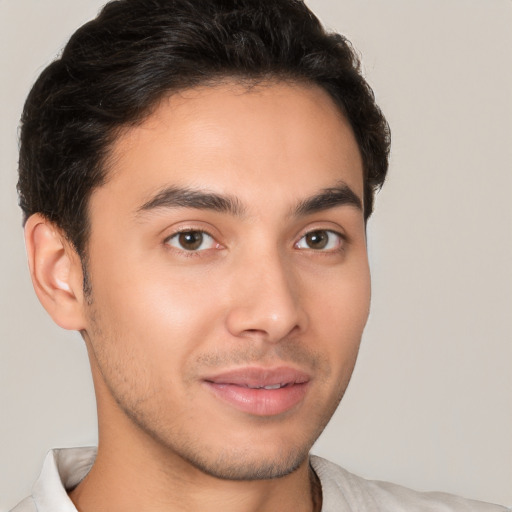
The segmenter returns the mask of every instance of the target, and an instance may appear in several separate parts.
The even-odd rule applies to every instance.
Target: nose
[[[228,332],[237,337],[259,339],[269,342],[274,343],[306,330],[308,319],[301,298],[300,282],[289,264],[277,253],[256,254],[240,263],[236,270],[231,274],[230,284],[231,288],[231,303],[226,319]]]

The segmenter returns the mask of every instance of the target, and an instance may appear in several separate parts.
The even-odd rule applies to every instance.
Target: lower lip
[[[277,389],[256,389],[230,384],[223,384],[211,382],[205,382],[208,388],[220,399],[232,405],[239,410],[257,416],[273,416],[281,414],[297,406],[304,398],[307,391],[308,383],[301,383],[288,386]]]

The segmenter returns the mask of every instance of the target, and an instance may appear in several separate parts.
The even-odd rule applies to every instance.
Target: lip
[[[290,410],[302,402],[307,392],[311,377],[306,373],[290,367],[267,368],[247,367],[237,369],[206,377],[203,380],[204,385],[218,398],[243,412],[258,416],[275,416]]]

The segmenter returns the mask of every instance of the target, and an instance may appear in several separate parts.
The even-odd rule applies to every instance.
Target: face
[[[166,98],[143,124],[126,130],[114,144],[108,182],[93,193],[90,203],[91,233],[87,260],[92,289],[91,303],[85,305],[87,322],[85,336],[96,376],[101,417],[112,409],[157,448],[160,452],[211,475],[227,479],[257,479],[286,475],[305,461],[310,448],[341,400],[354,366],[362,331],[367,318],[370,292],[362,202],[363,187],[361,158],[351,129],[327,94],[318,88],[278,83],[247,88],[231,83],[191,90]]]

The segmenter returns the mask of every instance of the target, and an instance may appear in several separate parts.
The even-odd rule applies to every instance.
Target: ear
[[[80,258],[59,228],[40,214],[34,214],[27,221],[25,225],[25,240],[29,266],[33,285],[40,302],[56,323],[65,329],[82,331],[85,327],[83,284],[83,274]]]

